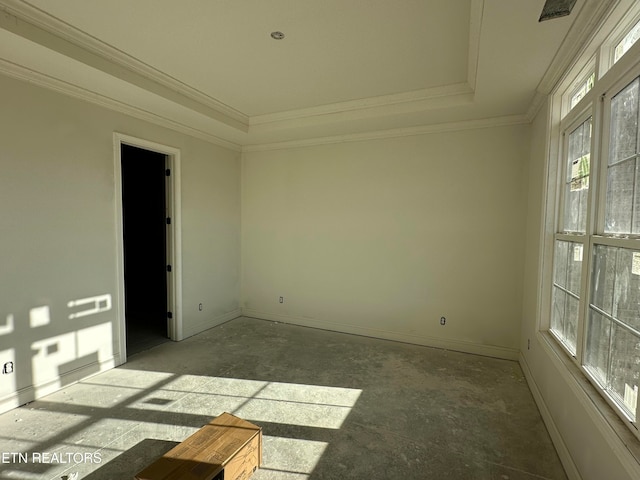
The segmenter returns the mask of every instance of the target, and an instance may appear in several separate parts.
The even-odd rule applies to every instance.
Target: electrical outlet
[[[279,303],[282,303],[280,304],[284,303],[284,298],[285,297],[281,296],[279,298]]]
[[[9,374],[14,372],[14,366],[13,362],[6,362],[3,367],[2,372],[4,374]]]
[[[440,318],[440,325],[443,325],[443,327],[446,323],[446,316],[445,318],[444,316]]]
[[[201,303],[199,303],[198,308],[199,311],[202,311],[203,309],[203,304]]]

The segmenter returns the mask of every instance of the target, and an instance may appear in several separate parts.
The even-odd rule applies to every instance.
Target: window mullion
[[[601,121],[596,136],[600,143],[598,151],[600,152],[597,169],[598,175],[593,175],[599,179],[602,179],[595,188],[597,191],[597,198],[594,204],[596,221],[594,227],[593,234],[602,234],[605,230],[605,216],[607,179],[610,139],[608,133],[610,129],[611,115],[610,108],[605,108],[611,104],[611,96],[603,93],[596,105],[597,118]]]

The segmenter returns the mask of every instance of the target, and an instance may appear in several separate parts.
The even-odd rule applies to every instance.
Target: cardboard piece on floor
[[[247,480],[262,463],[262,428],[226,412],[203,427],[136,475],[135,480]]]

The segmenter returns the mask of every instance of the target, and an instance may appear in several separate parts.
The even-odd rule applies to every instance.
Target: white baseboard
[[[226,322],[242,316],[242,312],[240,308],[216,317],[207,319],[207,320],[190,325],[188,327],[183,324],[183,339],[185,339]]]
[[[469,342],[433,337],[420,336],[400,333],[385,330],[352,325],[315,319],[270,313],[256,310],[243,308],[241,312],[244,316],[321,329],[370,337],[450,350],[510,360],[518,360],[518,350],[498,346],[478,344]]]
[[[39,384],[22,388],[0,399],[0,414],[60,390],[63,388],[115,367],[116,363],[116,355],[106,360],[91,363],[63,374],[59,377]]]
[[[519,357],[519,362],[523,371],[527,383],[537,405],[562,464],[569,480],[583,480],[564,441],[557,427],[531,372],[524,356],[520,352]]]

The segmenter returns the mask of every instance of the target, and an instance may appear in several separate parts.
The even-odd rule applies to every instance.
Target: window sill
[[[619,453],[628,453],[624,458],[629,462],[635,461],[635,465],[631,464],[625,465],[635,471],[640,471],[640,440],[631,429],[635,430],[634,426],[624,421],[608,403],[574,361],[557,342],[549,332],[541,331],[538,335],[540,343],[556,365],[568,384],[580,399],[590,415],[593,419],[595,424],[616,451],[624,450]]]

